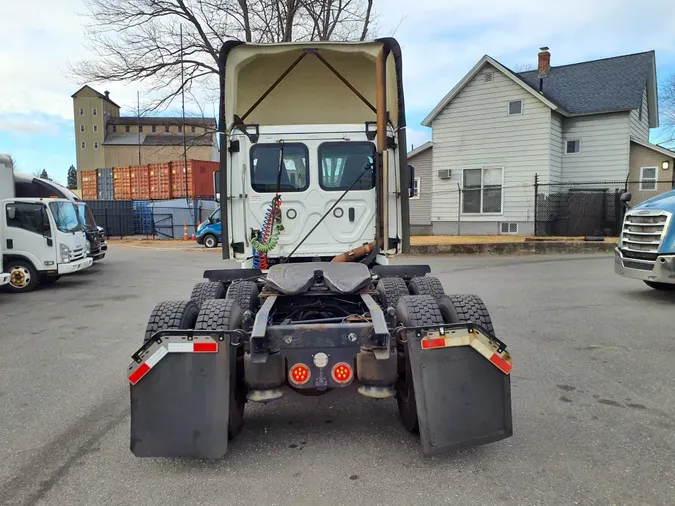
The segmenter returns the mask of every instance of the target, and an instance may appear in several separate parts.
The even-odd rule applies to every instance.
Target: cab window
[[[334,142],[330,143],[324,143],[319,147],[320,171],[320,186],[325,190],[339,190],[344,191],[350,188],[354,190],[369,190],[375,187],[375,174],[374,169],[375,145],[369,142]]]
[[[254,191],[261,193],[288,192],[298,192],[306,190],[309,184],[308,148],[302,143],[286,143],[282,144],[258,144],[252,147],[250,152],[251,160],[251,185]]]
[[[45,206],[41,204],[18,202],[6,204],[6,212],[7,226],[21,229],[47,237],[51,237],[51,232],[49,220]]]
[[[213,213],[210,217],[212,223],[217,223],[221,222],[221,212],[219,208],[218,210]]]

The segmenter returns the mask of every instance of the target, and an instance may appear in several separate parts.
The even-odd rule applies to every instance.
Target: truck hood
[[[649,209],[650,210],[664,210],[675,214],[675,189],[647,200],[633,207],[631,210]]]

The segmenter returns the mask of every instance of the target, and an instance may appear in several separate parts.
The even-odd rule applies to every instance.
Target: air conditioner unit
[[[451,177],[451,169],[440,169],[442,170],[438,170],[438,177],[441,179],[450,179]]]

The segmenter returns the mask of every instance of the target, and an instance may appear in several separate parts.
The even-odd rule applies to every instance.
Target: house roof
[[[155,135],[140,133],[140,142],[141,146],[183,146],[183,135]],[[116,133],[106,134],[104,146],[137,146],[139,143],[139,134],[125,133],[118,134]],[[188,147],[197,146],[212,146],[214,142],[212,133],[203,135],[185,135],[185,142]]]
[[[543,95],[560,106],[572,115],[592,114],[639,109],[645,87],[655,72],[655,51],[645,52],[555,67],[551,67],[547,76],[543,81]],[[539,79],[536,70],[517,74],[532,88],[539,90]]]
[[[567,113],[560,107],[535,90],[519,76],[490,56],[484,55],[478,62],[437,105],[422,122],[423,126],[431,126],[431,123],[450,102],[482,69],[486,65],[491,65],[499,70],[516,84],[551,108],[565,114]]]
[[[543,90],[539,93],[539,79],[536,71],[515,73],[486,54],[441,101],[421,123],[425,126],[431,126],[431,122],[484,66],[489,64],[496,68],[515,83],[524,88],[552,109],[566,116],[573,116],[632,110],[640,107],[644,88],[647,86],[649,106],[649,121],[651,129],[658,126],[658,102],[656,78],[655,51],[639,53],[555,67],[551,67],[547,76],[543,81]]]
[[[660,153],[671,158],[675,158],[675,152],[663,147],[643,141],[633,137],[630,138],[631,142]]]
[[[408,152],[407,157],[411,158],[424,152],[433,147],[433,142],[429,141]]]
[[[120,106],[110,99],[108,95],[99,92],[88,85],[84,85],[74,93],[70,98],[74,98],[80,94],[83,90],[87,89],[94,93],[95,95],[104,100],[108,102],[118,108],[120,108]]]
[[[189,126],[213,127],[215,130],[216,124],[216,120],[213,118],[206,118],[186,117],[183,121],[183,117],[159,117],[153,116],[151,117],[140,117],[140,123],[143,125],[182,125],[183,123]],[[139,122],[139,116],[123,116],[121,117],[113,117],[108,120],[108,124],[117,125],[137,125]]]

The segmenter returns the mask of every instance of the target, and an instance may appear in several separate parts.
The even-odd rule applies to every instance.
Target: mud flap
[[[512,426],[510,376],[502,371],[490,360],[468,345],[449,345],[442,347],[424,349],[418,336],[408,340],[408,344],[423,453],[427,455],[494,442],[512,436]],[[469,344],[465,336],[464,343]]]
[[[157,339],[133,356],[137,359],[128,369],[131,403],[131,451],[136,457],[220,458],[227,452],[230,375],[230,340],[227,336],[220,343],[209,337],[198,337],[186,342],[186,337],[169,336]]]

